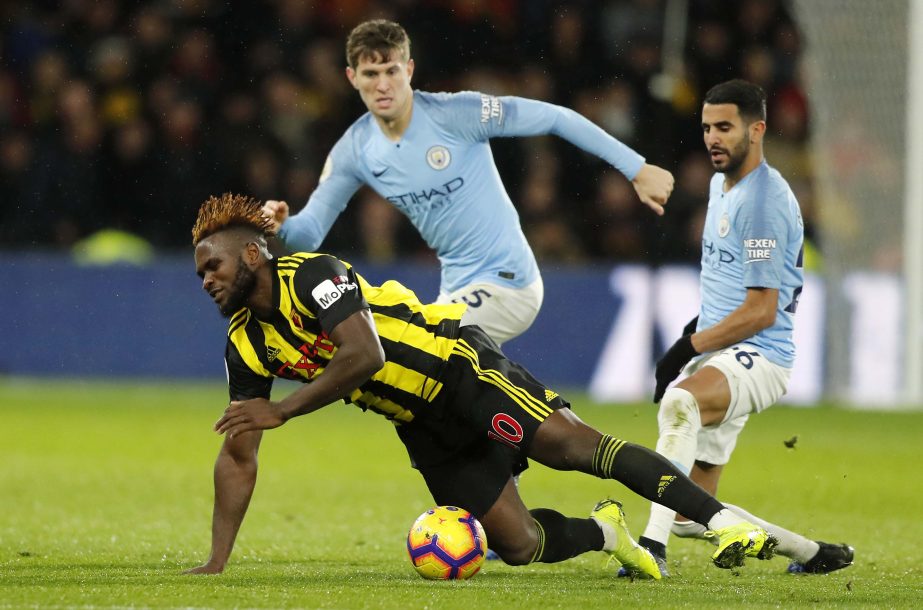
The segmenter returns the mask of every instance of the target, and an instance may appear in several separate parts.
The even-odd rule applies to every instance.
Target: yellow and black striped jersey
[[[365,409],[370,409],[396,421],[410,422],[417,412],[433,401],[442,389],[442,374],[459,336],[460,320],[466,308],[465,304],[423,305],[412,291],[395,281],[389,281],[374,287],[356,273],[349,264],[329,255],[312,253],[296,253],[271,262],[272,268],[274,309],[269,320],[260,319],[246,307],[238,311],[230,319],[225,357],[231,400],[261,397],[268,399],[274,376],[308,382],[321,374],[337,350],[328,336],[339,323],[363,308],[370,308],[385,355],[385,366],[345,399]]]

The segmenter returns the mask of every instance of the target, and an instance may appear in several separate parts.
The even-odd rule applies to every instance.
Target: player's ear
[[[345,70],[346,76],[353,88],[358,89],[358,85],[356,83],[356,72],[351,67],[347,66]]]
[[[262,255],[263,249],[257,241],[251,241],[246,244],[244,251],[244,259],[247,264],[251,266],[256,266]]]
[[[766,122],[762,120],[752,122],[749,127],[751,143],[758,144],[762,143],[765,132],[767,127]]]
[[[411,57],[407,62],[407,69],[408,81],[409,83],[412,79],[413,74],[415,65],[414,61]]]

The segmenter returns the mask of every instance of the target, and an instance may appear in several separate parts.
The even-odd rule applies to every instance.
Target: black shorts
[[[540,424],[555,410],[569,406],[567,402],[533,377],[526,369],[505,357],[495,343],[477,326],[462,327],[459,341],[449,360],[442,391],[430,410],[409,424],[398,427],[398,433],[407,448],[414,466],[420,470],[437,504],[460,506],[480,518],[490,509],[510,477],[526,468],[529,449]]]

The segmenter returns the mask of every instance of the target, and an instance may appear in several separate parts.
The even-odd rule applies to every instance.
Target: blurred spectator
[[[33,142],[28,133],[23,130],[0,130],[0,191],[3,203],[0,207],[0,243],[10,245],[29,245],[35,238],[34,227],[39,225],[45,218],[39,219],[29,196],[29,189],[34,180],[30,174],[33,172],[35,151]]]
[[[398,18],[410,32],[417,52],[442,58],[417,70],[414,84],[431,91],[473,89],[503,95],[520,95],[572,107],[677,176],[677,188],[663,218],[640,215],[629,184],[602,165],[551,139],[495,140],[491,146],[534,250],[543,260],[698,261],[698,214],[707,195],[699,119],[701,94],[716,83],[739,75],[761,83],[769,94],[772,131],[766,138],[767,158],[804,192],[808,231],[815,221],[811,200],[813,174],[805,148],[809,112],[799,77],[802,40],[780,0],[698,0],[689,3],[682,81],[669,101],[654,97],[650,91],[662,68],[665,0],[503,0],[499,1],[359,0],[317,3],[289,0],[231,3],[215,0],[94,1],[2,3],[0,18],[0,247],[67,247],[105,227],[132,232],[159,248],[187,247],[188,228],[203,198],[232,189],[261,198],[284,197],[297,207],[310,195],[332,144],[363,109],[345,77],[344,36],[360,20],[376,17]],[[339,255],[389,259],[428,251],[401,215],[389,216],[367,192],[324,244]]]
[[[576,262],[584,258],[582,245],[570,220],[574,218],[575,203],[559,191],[559,182],[556,175],[557,167],[553,161],[546,164],[533,162],[542,158],[542,154],[534,157],[526,179],[517,201],[524,231],[537,259],[541,262],[553,261],[566,262]],[[550,157],[552,153],[547,152],[545,158]]]
[[[655,253],[656,243],[652,238],[651,229],[653,225],[642,207],[636,204],[633,188],[614,170],[604,170],[600,177],[589,224],[585,232],[591,239],[590,247],[596,256],[623,262],[642,262]]]
[[[32,66],[30,86],[28,96],[28,118],[34,129],[40,129],[49,125],[54,121],[57,99],[66,83],[73,78],[65,56],[56,50],[47,50],[38,56]]]
[[[30,215],[35,220],[30,233],[43,241],[58,247],[68,248],[82,236],[106,222],[99,204],[104,200],[101,168],[103,168],[102,144],[104,135],[93,89],[86,80],[73,80],[64,85],[57,100],[54,123],[40,140],[26,200],[17,202],[21,211]]]
[[[708,199],[709,185],[714,172],[703,145],[701,149],[688,153],[681,161],[677,172],[675,188],[669,203],[669,213],[657,219],[659,230],[657,242],[653,249],[652,260],[657,262],[698,264],[701,257],[701,223],[704,219]],[[698,227],[694,232],[689,227]]]
[[[138,118],[119,126],[112,135],[107,147],[104,166],[109,170],[104,176],[105,182],[104,192],[106,199],[105,215],[108,226],[140,234],[148,234],[152,231],[148,225],[149,219],[156,215],[156,198],[159,191],[155,151],[154,129],[148,121]]]

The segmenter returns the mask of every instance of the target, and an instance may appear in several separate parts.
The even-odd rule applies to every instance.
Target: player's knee
[[[530,553],[523,549],[513,550],[498,551],[494,549],[505,563],[509,565],[516,566],[526,565],[530,563],[534,552]]]
[[[537,533],[532,528],[528,528],[513,540],[507,537],[496,537],[492,538],[488,532],[488,542],[491,549],[495,551],[506,564],[515,566],[528,564],[532,561],[539,542]]]
[[[529,457],[548,467],[563,471],[578,470],[584,471],[591,465],[594,453],[601,437],[599,432],[585,424],[568,409],[558,409],[539,426],[531,448]]]
[[[699,411],[699,406],[694,396],[689,392],[681,388],[674,387],[668,389],[661,400],[658,416],[658,422],[661,430],[692,427],[697,428],[701,426],[701,419]]]

